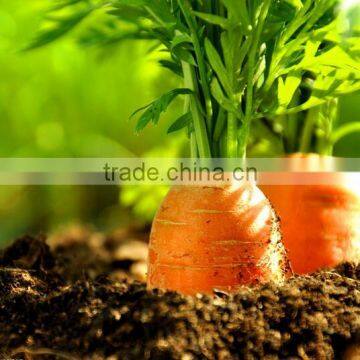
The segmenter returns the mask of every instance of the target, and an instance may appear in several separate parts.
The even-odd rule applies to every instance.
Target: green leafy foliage
[[[55,0],[45,17],[46,23],[43,28],[26,48],[26,50],[34,49],[48,44],[60,38],[75,28],[87,17],[94,11],[98,9],[105,4],[105,2],[95,1],[94,2],[85,0]]]
[[[185,88],[192,92],[189,108],[192,116],[178,119],[170,129],[177,129],[181,126],[187,127],[189,135],[195,132],[199,156],[245,156],[253,122],[266,120],[275,128],[282,129],[275,134],[288,142],[294,139],[294,128],[301,137],[306,127],[307,112],[314,108],[323,109],[339,96],[360,89],[360,66],[359,35],[356,31],[347,37],[343,19],[338,10],[340,0],[223,0],[211,1],[189,0],[126,0],[94,1],[68,0],[68,8],[77,8],[69,17],[63,17],[51,31],[39,36],[34,45],[39,46],[54,40],[72,29],[94,10],[104,11],[111,18],[104,17],[95,28],[90,25],[87,43],[111,44],[126,39],[147,39],[155,42],[154,48],[159,48],[169,57],[160,61],[161,65],[183,78]],[[137,124],[138,132],[150,123],[158,124],[159,118],[176,95],[176,89],[146,107]],[[294,127],[290,122],[284,121],[287,117],[298,118],[299,126]],[[315,127],[312,132],[306,132],[311,137],[315,136]],[[214,138],[219,139],[219,144],[212,143]],[[57,9],[64,10],[66,2]],[[318,110],[311,112],[320,117]],[[225,153],[220,143],[225,143]],[[110,24],[107,28],[104,32],[104,24]],[[225,113],[226,122],[223,127]],[[216,124],[221,119],[221,125]]]
[[[180,130],[190,125],[192,120],[192,115],[190,111],[186,113],[178,118],[169,128],[167,132],[169,134]]]
[[[175,89],[163,95],[159,98],[148,105],[134,112],[132,115],[133,116],[140,112],[144,110],[137,123],[136,127],[136,131],[139,132],[142,130],[151,122],[155,125],[157,124],[159,120],[162,113],[166,111],[169,106],[174,100],[177,96],[182,95],[190,95],[192,92],[188,89]]]

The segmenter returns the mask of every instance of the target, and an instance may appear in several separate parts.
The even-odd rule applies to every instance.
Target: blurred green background
[[[167,126],[172,118],[181,112],[182,102],[177,103],[156,128],[147,129],[140,136],[134,135],[133,124],[127,120],[133,110],[149,102],[177,83],[176,79],[156,64],[156,54],[149,54],[149,44],[129,42],[102,50],[91,48],[81,48],[68,37],[50,46],[31,52],[19,51],[31,38],[38,28],[43,11],[49,4],[49,0],[0,0],[0,131],[2,135],[0,143],[0,157],[116,157],[142,155],[149,152],[155,156],[163,154],[161,147],[165,148],[168,156],[177,156],[185,143],[183,134],[166,135]],[[0,187],[0,242],[7,241],[26,232],[48,231],[63,223],[74,222],[90,223],[100,228],[109,230],[133,220],[141,222],[150,219],[156,206],[166,190],[158,187],[149,197],[149,189],[128,189],[122,195],[122,206],[119,200],[119,190],[115,187],[63,187],[59,186],[45,187],[14,187]],[[341,99],[340,122],[356,121],[360,115],[360,93]],[[336,152],[337,156],[360,157],[360,135],[351,135],[337,145]],[[271,144],[265,144],[264,151],[271,153]],[[133,203],[137,204],[131,214],[129,209]]]

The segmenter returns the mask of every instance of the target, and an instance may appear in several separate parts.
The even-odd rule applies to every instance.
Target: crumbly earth
[[[142,276],[140,270],[145,257],[140,233],[128,232],[107,238],[102,235],[79,231],[50,238],[51,249],[43,238],[25,236],[0,253],[0,358],[25,359],[188,359],[359,359],[358,345],[360,341],[360,267],[353,264],[344,264],[332,271],[325,271],[309,276],[292,278],[282,285],[269,284],[252,288],[244,288],[236,294],[215,293],[213,297],[199,295],[195,297],[183,296],[173,292],[147,291],[143,282],[133,280]]]

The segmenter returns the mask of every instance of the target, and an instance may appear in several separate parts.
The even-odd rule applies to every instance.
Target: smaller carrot
[[[360,261],[360,185],[353,182],[351,174],[344,174],[336,172],[330,173],[322,173],[321,171],[332,169],[333,158],[324,158],[315,154],[294,154],[288,159],[291,169],[297,171],[304,171],[297,174],[293,173],[294,179],[298,181],[299,185],[262,185],[261,188],[269,199],[280,217],[284,244],[288,252],[289,259],[294,272],[301,274],[310,273],[322,268],[333,267],[344,261]],[[301,185],[301,181],[305,176],[312,179],[312,185]],[[328,180],[331,176],[333,184],[322,184],[323,180]],[[304,173],[309,170],[318,170],[318,172]]]

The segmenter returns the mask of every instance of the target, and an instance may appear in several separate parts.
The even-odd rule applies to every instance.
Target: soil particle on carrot
[[[63,358],[78,359],[339,359],[352,353],[360,336],[360,266],[344,264],[332,271],[323,271],[310,276],[290,278],[283,285],[267,284],[251,288],[243,287],[235,294],[229,295],[223,292],[216,292],[212,297],[207,295],[185,296],[172,292],[147,291],[144,283],[133,281],[131,275],[116,280],[111,273],[118,270],[112,258],[104,260],[103,269],[96,273],[93,267],[84,267],[78,278],[63,276],[74,267],[78,267],[75,254],[73,260],[63,244],[61,253],[66,254],[67,262],[57,251],[56,245],[51,251],[42,239],[26,237],[17,241],[0,255],[0,357],[40,359],[58,359]]]

